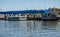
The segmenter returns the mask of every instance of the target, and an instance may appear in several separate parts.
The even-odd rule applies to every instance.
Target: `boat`
[[[57,21],[58,19],[58,17],[56,15],[52,14],[44,14],[41,18],[41,20],[46,21]]]

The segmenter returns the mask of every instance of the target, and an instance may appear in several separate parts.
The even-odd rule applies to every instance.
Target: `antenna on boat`
[[[56,16],[56,8],[54,6],[54,13]]]

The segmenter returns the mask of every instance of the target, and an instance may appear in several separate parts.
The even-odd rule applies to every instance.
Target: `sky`
[[[0,11],[5,11],[18,10],[32,10],[37,9],[35,10],[46,9],[56,7],[56,8],[60,8],[60,0],[0,0]]]

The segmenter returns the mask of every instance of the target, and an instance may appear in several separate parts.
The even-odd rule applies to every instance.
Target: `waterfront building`
[[[51,12],[51,14],[57,15],[58,18],[60,18],[60,9],[58,8],[50,8]]]

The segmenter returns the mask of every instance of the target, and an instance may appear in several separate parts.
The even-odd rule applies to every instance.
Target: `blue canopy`
[[[0,12],[0,14],[27,14],[31,13],[34,14],[41,13],[46,12],[44,13],[49,13],[50,10],[26,10],[22,11],[10,11]]]

